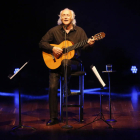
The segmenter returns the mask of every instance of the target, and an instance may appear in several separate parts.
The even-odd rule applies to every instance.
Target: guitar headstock
[[[102,32],[95,34],[92,38],[92,39],[97,40],[103,39],[105,37],[105,33],[103,32]]]

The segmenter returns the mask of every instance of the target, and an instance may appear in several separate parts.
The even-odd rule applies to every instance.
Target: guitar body
[[[70,59],[74,57],[75,51],[76,50],[73,50],[69,52],[64,54],[62,53],[61,55],[57,55],[53,53],[54,54],[50,54],[43,51],[42,53],[43,57],[45,63],[49,69],[54,69],[58,68],[61,64],[62,60],[66,59]],[[67,40],[62,42],[58,45],[54,44],[49,44],[52,46],[58,47],[62,49],[66,47],[74,45],[71,43],[73,42],[71,42]]]
[[[67,52],[68,53],[62,53],[61,55],[57,55],[53,53],[53,54],[48,53],[44,52],[42,52],[43,57],[44,61],[48,68],[53,69],[54,69],[58,68],[61,64],[62,60],[66,59],[70,59],[74,57],[75,52],[75,48],[76,49],[85,45],[85,43],[86,45],[88,40],[84,40],[78,43],[74,44],[71,44],[73,43],[67,40],[62,42],[58,45],[54,44],[50,44],[50,45],[61,48],[61,49],[66,48]],[[96,41],[104,38],[105,37],[105,33],[103,32],[99,32],[101,33],[96,34],[89,39],[92,39],[93,41],[97,40]]]

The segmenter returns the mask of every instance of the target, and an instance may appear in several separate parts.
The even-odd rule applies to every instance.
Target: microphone
[[[67,29],[67,26],[69,25],[64,25],[64,28]]]

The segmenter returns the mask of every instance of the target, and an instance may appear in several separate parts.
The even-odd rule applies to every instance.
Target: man
[[[58,23],[58,26],[56,26],[50,29],[42,38],[39,44],[40,48],[42,48],[45,52],[52,53],[56,55],[60,55],[63,53],[63,49],[60,48],[54,45],[55,46],[49,45],[52,44],[59,44],[64,41],[65,41],[65,34],[66,36],[66,40],[72,41],[74,44],[87,39],[87,44],[82,47],[83,50],[87,50],[88,48],[92,48],[93,45],[95,41],[92,39],[88,39],[86,34],[83,29],[77,26],[76,25],[75,15],[73,11],[67,8],[60,12]],[[53,125],[59,123],[58,119],[58,115],[57,98],[57,92],[58,88],[59,80],[60,75],[64,76],[64,66],[66,62],[67,64],[67,69],[68,79],[71,72],[71,70],[76,70],[78,67],[79,62],[77,60],[78,57],[80,56],[81,48],[79,48],[75,50],[75,55],[71,60],[65,61],[66,60],[62,61],[62,62],[61,66],[54,70],[50,70],[49,79],[49,101],[50,119],[46,125]]]

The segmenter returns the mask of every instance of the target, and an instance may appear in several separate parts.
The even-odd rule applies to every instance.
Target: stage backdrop
[[[114,85],[123,84],[138,83],[140,75],[139,73],[140,69],[140,61],[139,57],[140,51],[139,43],[140,23],[140,2],[136,0],[130,2],[126,0],[112,0],[114,1],[106,0],[75,0],[67,1],[63,0],[57,1],[56,0],[50,1],[42,0],[36,1],[32,0],[28,1],[29,0],[20,1],[22,0],[17,0],[16,2],[10,1],[8,3],[3,1],[1,5],[2,13],[1,24],[1,33],[0,35],[1,39],[0,44],[1,48],[0,55],[1,72],[0,85],[1,90],[3,89],[7,89],[11,86],[17,86],[17,75],[11,82],[7,77],[10,73],[12,74],[15,68],[21,67],[25,62],[30,61],[26,67],[22,71],[21,76],[21,80],[24,86],[41,86],[48,87],[48,75],[49,71],[45,65],[43,61],[41,51],[38,44],[44,34],[51,28],[57,25],[58,16],[60,11],[65,8],[68,8],[74,10],[76,17],[77,25],[82,27],[85,31],[89,37],[99,32],[106,32],[106,37],[102,40],[95,43],[94,48],[92,52],[88,53],[83,52],[81,57],[83,61],[85,69],[87,73],[86,78],[86,84],[93,86],[97,84],[98,87],[98,82],[95,76],[91,70],[90,65],[95,65],[97,69],[107,83],[107,75],[102,73],[106,68],[106,64],[112,64],[112,68],[117,71],[112,74],[112,81]],[[138,70],[136,74],[132,74],[131,69],[130,71],[132,65],[136,66]]]

